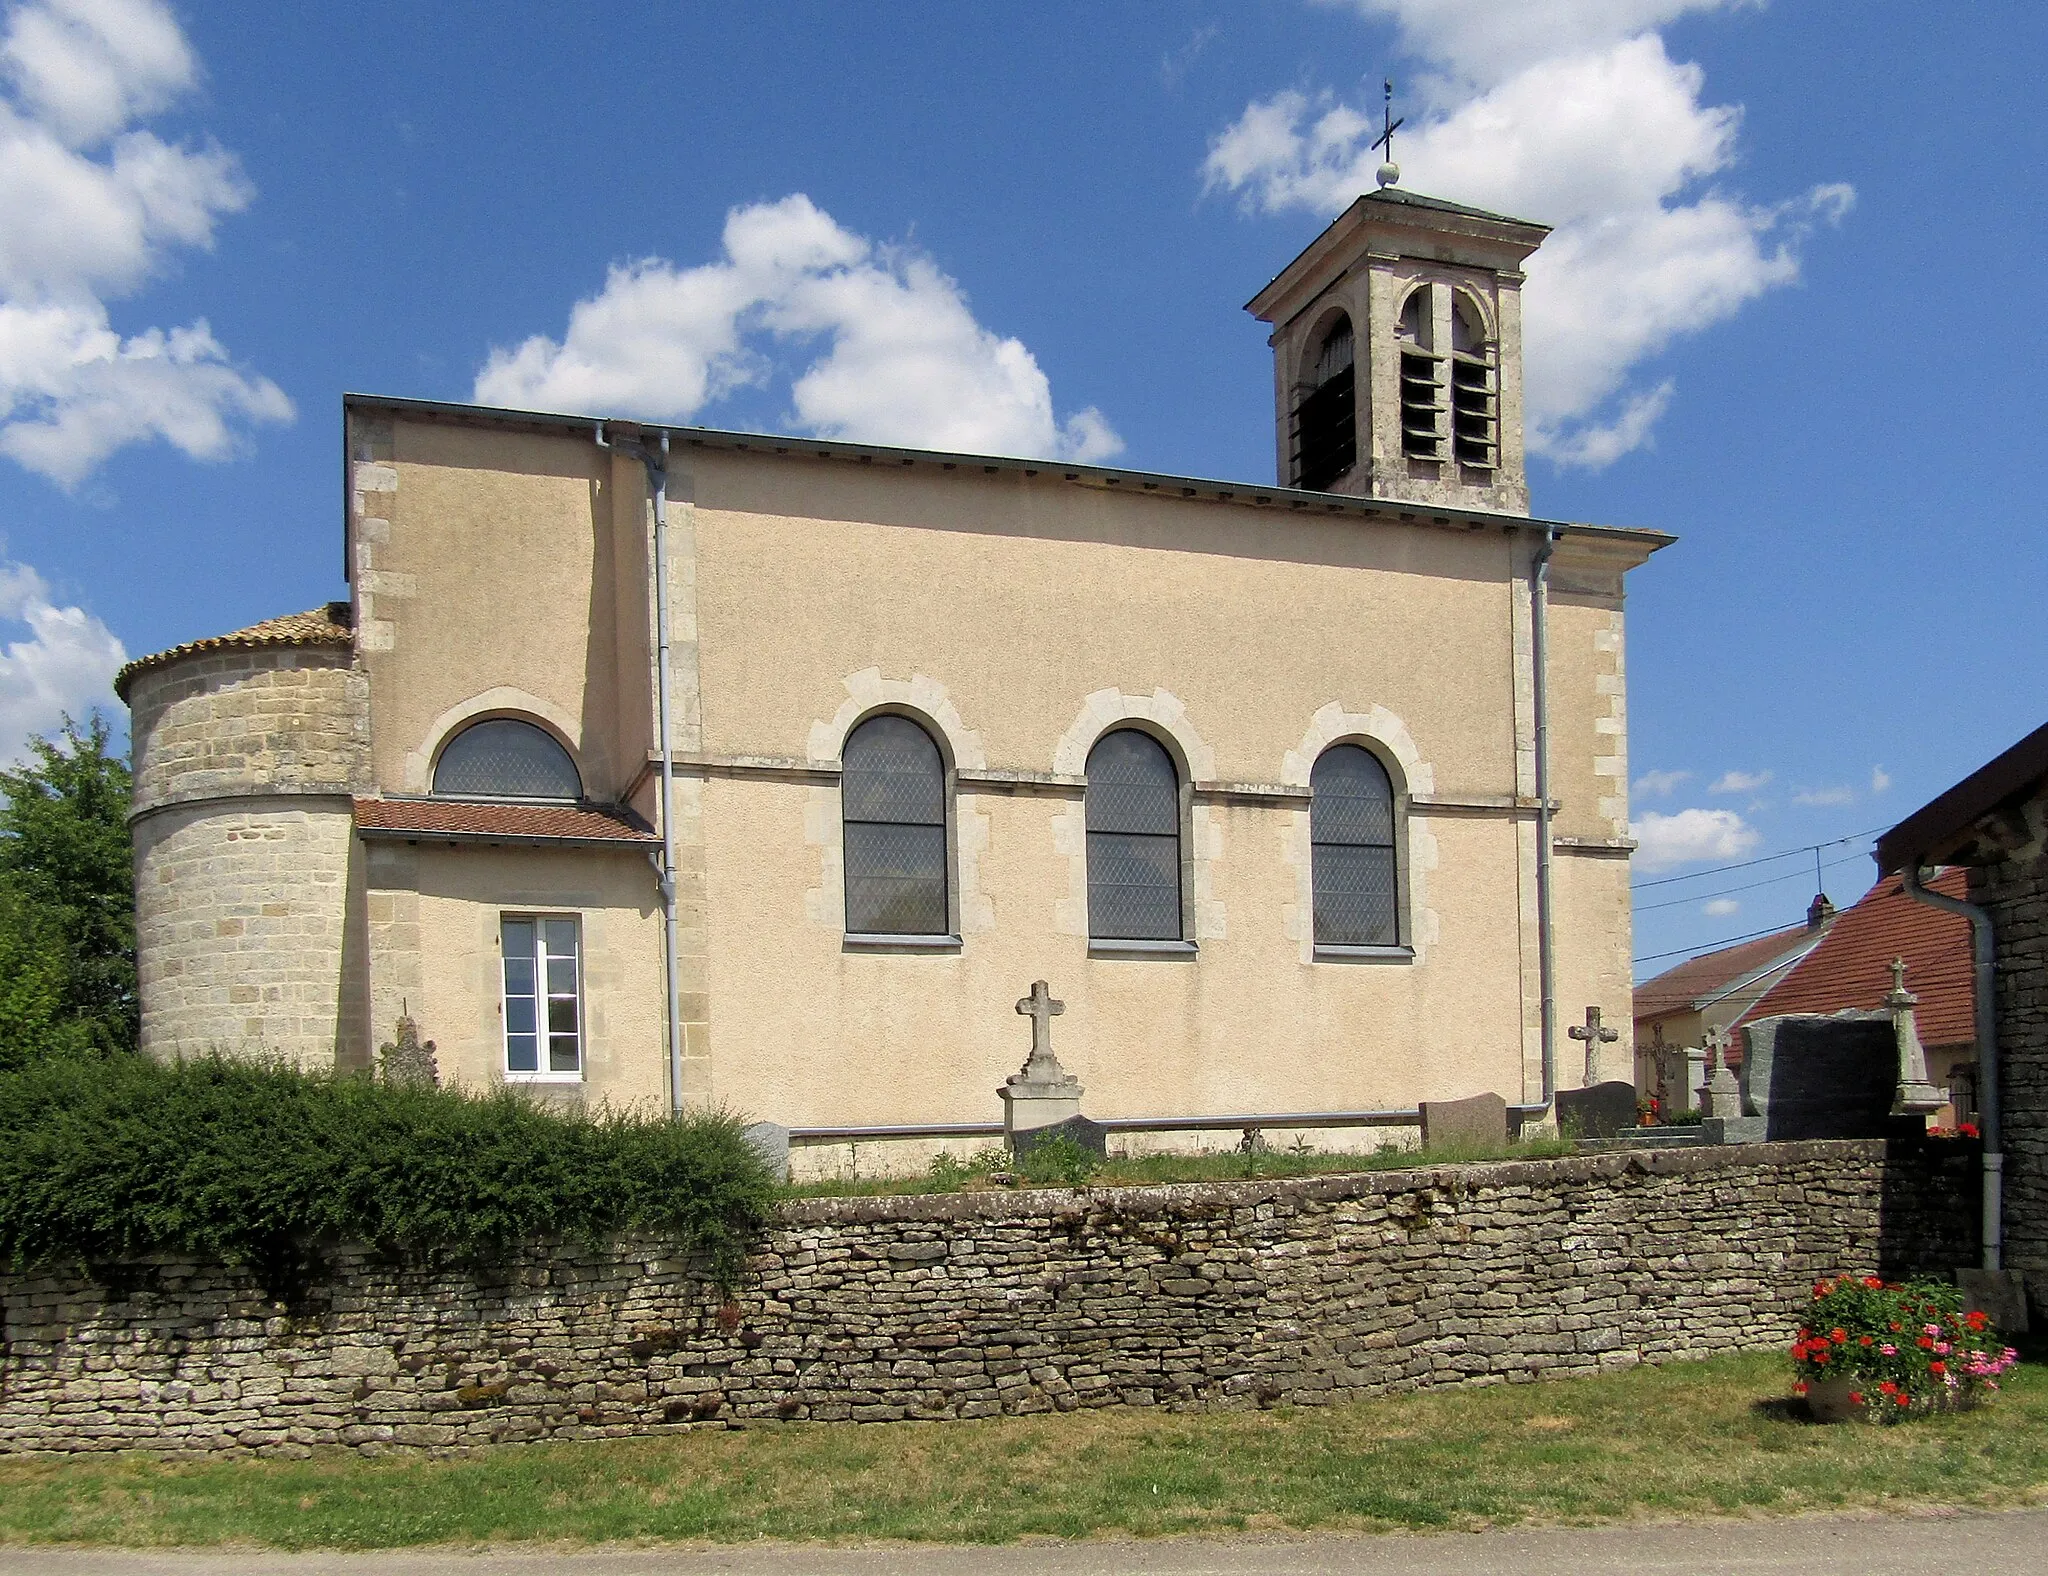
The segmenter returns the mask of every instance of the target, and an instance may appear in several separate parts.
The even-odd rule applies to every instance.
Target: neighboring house
[[[1835,917],[1823,936],[1767,989],[1729,1022],[1732,1064],[1739,1066],[1747,1044],[1741,1030],[1764,1019],[1792,1015],[1823,1016],[1847,1012],[1883,1016],[1893,984],[1892,961],[1904,960],[1906,988],[1918,998],[1915,1016],[1931,1083],[1950,1089],[1952,1109],[1944,1120],[1972,1120],[1975,1112],[1975,1024],[1971,996],[1970,941],[1967,921],[1905,896],[1898,876],[1883,877],[1862,899]],[[1929,888],[1958,899],[1965,894],[1965,871],[1951,868],[1929,879]]]
[[[1631,985],[1623,578],[1670,537],[1531,518],[1523,462],[1519,282],[1544,228],[1389,189],[1358,200],[1251,303],[1272,329],[1281,485],[1223,482],[1065,463],[356,396],[345,399],[347,602],[136,660],[117,681],[133,712],[141,1040],[152,1055],[258,1047],[310,1066],[366,1068],[408,1015],[446,1077],[628,1107],[720,1105],[797,1128],[986,1122],[1031,1036],[1012,1006],[1041,978],[1065,1005],[1053,1046],[1098,1117],[1391,1110],[1492,1090],[1517,1103],[1543,1097],[1543,882],[1554,933],[1558,1062],[1578,1082],[1562,1027],[1592,1005],[1627,1023]]]
[[[1879,870],[1904,876],[1933,865],[1959,865],[1967,874],[1967,900],[1985,929],[1973,938],[1984,947],[1985,978],[1973,976],[1976,998],[1994,1001],[1980,1046],[1998,1066],[1994,1100],[1979,1099],[1989,1184],[2002,1190],[2003,1265],[2023,1276],[2037,1318],[2048,1313],[2048,726],[2043,726],[1895,826],[1877,840]],[[1997,1268],[1991,1234],[1984,1268]]]
[[[1821,940],[1836,914],[1833,906],[1822,893],[1809,908],[1807,923],[1693,957],[1636,986],[1633,1001],[1639,1089],[1660,1087],[1656,1068],[1672,1061],[1669,1053],[1703,1045],[1713,1029],[1727,1029]]]

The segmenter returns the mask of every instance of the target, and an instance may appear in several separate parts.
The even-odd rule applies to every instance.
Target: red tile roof
[[[1965,918],[1919,903],[1903,893],[1898,875],[1886,877],[1855,905],[1838,915],[1823,941],[1742,1016],[1741,1023],[1787,1013],[1830,1013],[1848,1009],[1881,1010],[1893,983],[1889,965],[1896,956],[1907,963],[1906,988],[1918,997],[1916,1016],[1921,1042],[1932,1047],[1972,1043],[1975,1031],[1970,928]],[[1931,890],[1956,898],[1966,897],[1966,871],[1951,867],[1926,883]]]
[[[353,646],[352,609],[348,602],[331,602],[313,610],[271,619],[228,634],[203,638],[135,659],[120,669],[113,680],[116,694],[125,702],[129,684],[135,676],[187,656],[222,650],[298,646],[349,649]]]
[[[582,844],[654,845],[659,836],[629,810],[577,805],[490,803],[450,800],[390,800],[358,798],[353,802],[356,828],[365,835],[491,842],[548,842]]]
[[[1774,963],[1789,957],[1814,938],[1815,932],[1802,925],[1688,959],[1634,989],[1634,1017],[1639,1020],[1691,1009],[1694,1003],[1756,975]]]

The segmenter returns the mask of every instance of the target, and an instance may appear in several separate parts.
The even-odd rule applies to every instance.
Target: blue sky
[[[1886,826],[2043,720],[2045,551],[2039,527],[2045,126],[2036,80],[2048,35],[2039,7],[1719,0],[1286,0],[1019,7],[437,3],[275,7],[147,0],[39,0],[0,7],[0,668],[0,730],[11,739],[99,702],[119,658],[340,596],[339,397],[344,390],[583,407],[732,426],[1095,457],[1156,470],[1264,480],[1272,471],[1269,351],[1242,305],[1361,184],[1383,74],[1400,82],[1404,185],[1558,224],[1529,288],[1534,506],[1546,516],[1663,527],[1683,538],[1630,581],[1630,712],[1644,883]],[[1811,857],[1644,888],[1635,950],[1649,956],[1795,920],[1812,892]],[[1827,850],[1835,899],[1860,894],[1872,870],[1858,840]]]

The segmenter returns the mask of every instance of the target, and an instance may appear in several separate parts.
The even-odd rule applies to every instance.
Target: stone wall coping
[[[780,1223],[788,1226],[1027,1220],[1102,1209],[1138,1216],[1213,1212],[1272,1202],[1326,1203],[1379,1195],[1399,1195],[1425,1189],[1460,1190],[1554,1185],[1617,1177],[1631,1171],[1661,1176],[1744,1168],[1767,1168],[1811,1160],[1882,1161],[1887,1151],[1883,1140],[1813,1140],[1734,1145],[1632,1150],[1531,1160],[1426,1164],[1404,1169],[1331,1173],[1299,1178],[1231,1180],[1088,1188],[991,1189],[947,1194],[854,1196],[790,1200],[779,1208]]]

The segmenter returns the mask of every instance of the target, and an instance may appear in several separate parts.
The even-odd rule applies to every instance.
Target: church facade
[[[138,660],[118,680],[132,711],[143,1047],[158,1056],[247,1048],[321,1067],[368,1068],[409,1016],[447,1080],[641,1108],[714,1104],[798,1129],[989,1121],[1030,1037],[1012,1004],[1039,978],[1066,1004],[1055,1048],[1094,1117],[1384,1111],[1490,1091],[1522,1106],[1584,1081],[1584,1051],[1562,1033],[1589,1005],[1631,1022],[1623,578],[1669,537],[1531,517],[1521,452],[1519,270],[1541,228],[1388,190],[1361,199],[1250,304],[1274,329],[1280,482],[1270,485],[360,396],[345,400],[347,601]],[[1603,1051],[1609,1077],[1633,1065],[1626,1042]]]

